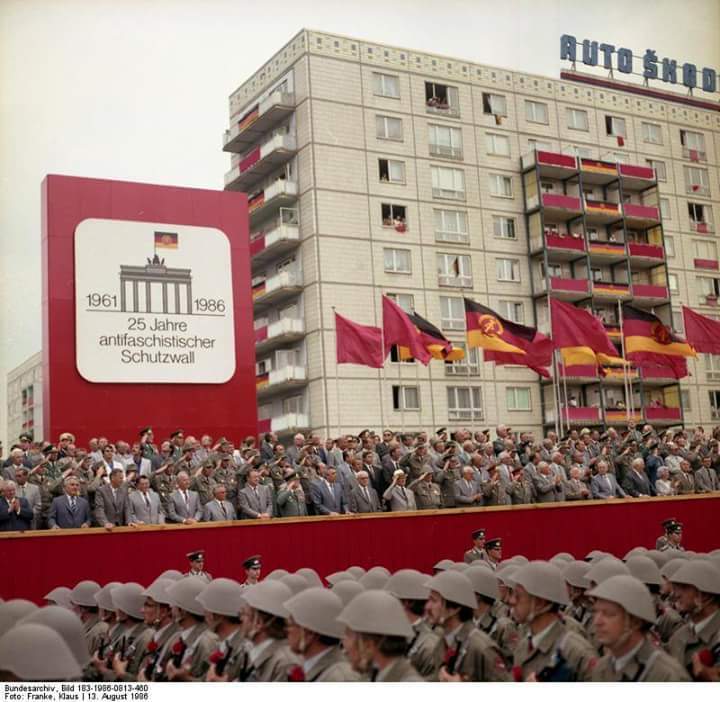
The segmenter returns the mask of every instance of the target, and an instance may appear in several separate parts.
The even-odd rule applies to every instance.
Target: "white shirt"
[[[249,657],[252,664],[254,666],[264,652],[264,651],[272,645],[274,639],[269,638],[259,644],[256,645],[250,650]]]
[[[302,665],[304,673],[307,674],[317,662],[330,652],[332,651],[332,647],[327,647],[329,648],[324,649],[317,654],[310,658],[305,660]]]

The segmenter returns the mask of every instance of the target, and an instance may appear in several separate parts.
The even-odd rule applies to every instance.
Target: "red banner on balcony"
[[[589,245],[590,253],[617,256],[625,256],[625,248],[624,244],[608,242],[594,242]]]
[[[255,256],[266,248],[266,241],[264,233],[263,235],[259,236],[252,240],[251,239],[249,250],[251,256]]]
[[[707,270],[718,270],[719,266],[717,260],[703,259],[696,258],[694,261],[694,267]]]
[[[563,249],[568,249],[580,251],[584,251],[585,247],[584,239],[580,237],[562,236],[555,234],[548,234],[546,237],[546,244],[548,248]]]
[[[705,234],[709,233],[709,227],[707,223],[705,222],[696,222],[695,225],[695,229],[697,233],[701,233]]]
[[[586,210],[589,212],[599,213],[600,212],[610,214],[619,214],[619,205],[616,203],[602,201],[586,200]]]
[[[261,148],[256,146],[239,164],[239,172],[243,173],[253,166],[253,165],[259,161],[261,153]]]
[[[570,279],[558,277],[552,277],[550,281],[551,290],[555,292],[577,292],[588,293],[588,279]]]
[[[644,284],[633,284],[632,289],[632,293],[634,297],[643,298],[655,298],[668,299],[668,291],[665,286]]]
[[[581,209],[580,199],[575,197],[550,193],[544,193],[542,196],[542,202],[544,207],[548,208],[563,209],[575,211],[580,211]]]
[[[646,421],[651,422],[660,420],[661,421],[680,421],[682,417],[680,408],[670,407],[645,407],[645,413]]]
[[[265,386],[269,384],[269,373],[264,373],[264,374],[256,376],[256,388],[260,388]]]
[[[549,165],[572,169],[575,170],[577,166],[576,157],[558,153],[545,151],[536,151],[536,155],[537,163],[543,165]]]
[[[626,410],[605,410],[605,419],[606,423],[624,423],[628,421],[633,421],[636,423],[642,422],[642,414],[639,412],[629,412]]]
[[[625,203],[623,206],[624,213],[626,218],[633,218],[647,220],[659,220],[659,211],[657,207],[643,205],[632,203]]]
[[[596,407],[567,407],[562,409],[561,414],[572,422],[577,423],[579,422],[600,423],[600,410]]]
[[[619,171],[621,176],[644,179],[651,180],[655,180],[654,168],[627,164],[619,164]]]
[[[255,329],[255,342],[258,343],[265,341],[268,337],[268,326],[266,325],[259,328]]]
[[[630,297],[630,290],[628,285],[622,284],[611,284],[609,283],[593,282],[593,294],[603,294],[621,297]]]
[[[629,252],[631,256],[659,259],[662,260],[664,257],[664,252],[663,247],[655,245],[638,243],[629,243]]]
[[[266,287],[266,281],[261,282],[256,284],[252,286],[252,297],[254,301],[256,299],[265,293]]]

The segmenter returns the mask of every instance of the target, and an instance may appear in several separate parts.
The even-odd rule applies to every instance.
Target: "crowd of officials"
[[[86,447],[77,446],[72,433],[61,433],[56,444],[35,441],[23,434],[1,462],[0,530],[79,528],[153,524],[347,514],[580,500],[637,498],[719,492],[718,476],[720,427],[708,433],[702,428],[659,431],[648,425],[639,428],[631,422],[625,431],[585,429],[573,430],[561,438],[551,431],[542,439],[500,424],[495,432],[439,429],[434,435],[368,431],[326,440],[316,434],[295,436],[287,449],[272,433],[244,439],[238,447],[226,438],[186,436],[181,429],[156,444],[151,426],[143,429],[134,443],[100,437],[91,439]]]

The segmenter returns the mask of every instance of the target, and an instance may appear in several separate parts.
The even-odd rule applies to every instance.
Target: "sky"
[[[5,438],[6,373],[41,348],[41,315],[40,184],[47,173],[221,189],[230,156],[221,150],[222,135],[228,124],[228,95],[301,28],[310,28],[506,68],[559,77],[559,36],[564,33],[643,51],[653,47],[662,56],[720,69],[720,0],[445,0],[364,0],[354,3],[331,0],[275,0],[267,3],[231,0],[0,0],[0,439]]]

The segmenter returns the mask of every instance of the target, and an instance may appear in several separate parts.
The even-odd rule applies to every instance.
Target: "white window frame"
[[[667,282],[669,292],[677,294],[679,291],[679,280],[677,274],[673,273],[668,273],[668,278]]]
[[[626,122],[625,118],[609,115],[605,115],[606,134],[609,136],[621,137],[626,138],[627,134],[626,129]]]
[[[435,236],[436,241],[466,244],[469,244],[468,219],[467,211],[439,208],[434,208],[433,213],[433,217]]]
[[[507,108],[507,96],[501,94],[491,93],[482,93],[483,105],[483,110],[484,114],[489,114],[500,117],[507,117],[508,113]],[[486,104],[489,108],[489,112],[485,110]]]
[[[718,251],[716,242],[709,240],[695,240],[695,258],[707,260],[717,260],[718,256]]]
[[[662,219],[670,221],[672,219],[671,215],[671,211],[670,202],[669,198],[659,198],[659,207]]]
[[[498,312],[501,317],[518,324],[524,324],[524,304],[522,301],[512,300],[498,300]]]
[[[525,386],[506,386],[506,409],[509,411],[515,411],[532,412],[532,393],[530,388]],[[522,404],[517,401],[526,394],[527,398],[527,405]]]
[[[496,197],[510,199],[514,198],[513,189],[513,181],[512,176],[494,173],[490,173],[489,175],[490,190],[491,196]]]
[[[720,418],[720,391],[716,390],[708,390],[708,396],[711,413],[711,417],[714,421]],[[691,409],[689,407],[685,408],[683,403],[683,409]],[[689,392],[688,394],[688,401],[689,399]]]
[[[484,411],[482,403],[482,391],[480,387],[474,386],[447,386],[448,422],[456,421],[465,422],[482,421],[484,417]]]
[[[432,192],[433,197],[439,199],[466,200],[465,181],[465,173],[463,169],[444,166],[440,166],[430,165],[431,172]]]
[[[547,103],[526,99],[525,102],[525,106],[526,122],[547,125],[549,124],[549,108]]]
[[[394,302],[402,309],[406,312],[411,313],[415,310],[414,302],[414,294],[402,293],[386,292],[385,295]]]
[[[664,234],[664,248],[666,257],[671,258],[675,257],[676,253],[675,250],[674,237],[670,235]]]
[[[659,145],[663,145],[662,125],[655,123],[642,121],[641,124],[642,139],[644,143]]]
[[[410,249],[406,249],[386,247],[383,250],[384,269],[385,273],[399,274],[408,275],[412,273],[412,253]],[[407,263],[407,269],[402,268],[401,264],[406,261]]]
[[[297,414],[304,414],[304,395],[295,395],[282,399],[282,415]]]
[[[438,276],[438,285],[442,287],[451,287],[472,288],[473,284],[472,269],[472,258],[468,255],[462,255],[451,253],[436,253],[436,261]],[[454,269],[455,261],[457,261],[457,267],[459,272],[456,276]]]
[[[686,193],[693,195],[699,195],[710,196],[710,182],[708,169],[691,166],[684,166],[684,172],[686,188]],[[692,188],[697,185],[697,189]]]
[[[495,238],[516,241],[517,239],[517,233],[516,218],[503,215],[493,215],[493,234]]]
[[[374,95],[384,97],[395,99],[400,99],[400,85],[399,76],[374,72],[373,75],[373,85]],[[394,85],[394,87],[389,87]]]
[[[441,327],[443,330],[456,331],[464,331],[466,327],[465,311],[463,298],[440,295]]]
[[[489,132],[485,132],[486,150],[487,154],[502,157],[511,158],[511,151],[510,140],[508,136],[504,134],[500,134]]]
[[[528,144],[528,152],[532,152],[543,151],[552,152],[553,148],[552,143],[547,141],[541,140],[534,138],[528,138],[527,142]]]
[[[702,355],[704,359],[704,364],[706,375],[706,379],[711,382],[716,382],[720,381],[720,357],[718,357],[713,354],[708,354],[706,353]]]
[[[462,131],[459,127],[455,127],[447,125],[429,124],[428,129],[429,153],[431,156],[459,160],[463,159],[463,146]]]
[[[704,161],[706,145],[704,133],[681,129],[680,132],[680,139],[684,154],[689,153],[690,150],[697,150]]]
[[[393,411],[419,411],[421,407],[420,387],[416,385],[392,385],[392,391]],[[396,408],[394,397],[396,388],[398,393],[398,405]],[[413,406],[410,401],[414,393],[416,402]]]
[[[665,161],[654,159],[645,159],[648,166],[654,170],[656,178],[658,182],[667,182],[667,170]]]
[[[520,263],[519,259],[499,257],[495,259],[496,267],[496,280],[499,282],[508,282],[521,283]]]
[[[465,350],[465,356],[463,359],[454,361],[445,361],[445,375],[454,377],[461,376],[476,376],[480,374],[480,366],[481,360],[478,348],[467,348],[466,342],[453,342],[454,348],[461,348]]]
[[[568,129],[585,132],[589,131],[589,126],[588,111],[580,109],[568,107],[566,111],[567,119],[567,125]]]
[[[388,165],[388,180],[386,181],[382,180],[378,174],[379,182],[383,183],[402,184],[402,185],[406,184],[406,177],[405,162],[403,161],[392,159],[383,158],[378,160],[379,165],[381,161],[386,161]],[[399,176],[394,178],[393,175]],[[392,174],[394,170],[396,174]]]
[[[401,142],[403,141],[403,122],[401,118],[378,114],[376,117],[376,135],[377,139]]]

